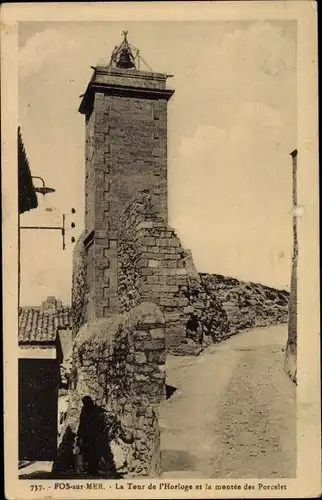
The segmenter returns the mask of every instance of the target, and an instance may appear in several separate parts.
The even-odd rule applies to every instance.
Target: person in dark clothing
[[[113,439],[119,438],[124,442],[128,444],[133,444],[133,437],[131,433],[123,429],[120,422],[116,416],[112,413],[95,404],[90,396],[85,396],[82,400],[83,403],[77,435],[77,444],[83,457],[86,472],[90,475],[97,475],[99,470],[99,465],[102,458],[105,463],[106,471],[112,477],[116,477],[117,475],[113,454],[111,450],[110,444]]]

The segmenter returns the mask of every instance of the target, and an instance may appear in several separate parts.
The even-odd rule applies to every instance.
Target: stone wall
[[[117,284],[117,300],[121,312],[127,311],[143,302],[152,302],[158,305],[164,314],[166,322],[166,343],[168,352],[176,354],[198,354],[202,346],[219,341],[241,330],[286,322],[288,317],[288,292],[249,282],[244,282],[225,276],[200,273],[196,270],[191,253],[183,248],[174,230],[168,227],[156,211],[149,190],[139,190],[136,198],[126,205],[123,216],[119,218],[119,233],[116,248],[116,270],[107,269],[117,275],[113,279]],[[75,250],[73,280],[73,310],[75,330],[85,321],[84,309],[86,302],[84,260],[84,252],[77,244]]]
[[[54,467],[55,473],[67,470],[70,464],[71,451],[79,420],[82,396],[90,395],[97,405],[114,412],[119,416],[125,429],[132,430],[135,439],[134,444],[125,446],[128,467],[126,472],[130,475],[146,475],[153,477],[159,473],[160,446],[160,432],[158,423],[157,406],[165,397],[165,325],[164,318],[159,308],[155,304],[143,303],[120,315],[115,315],[109,318],[101,318],[83,325],[79,330],[74,340],[73,353],[73,368],[66,425],[62,433],[57,460]]]
[[[185,253],[173,229],[167,227],[162,218],[154,211],[150,194],[147,190],[141,190],[138,194],[137,198],[128,204],[121,219],[118,246],[118,295],[121,308],[125,311],[141,302],[152,302],[158,305],[164,314],[165,320],[166,347],[168,352],[180,354],[194,354],[196,349],[200,351],[193,341],[189,343],[189,336],[187,336],[187,327],[191,314],[189,309],[188,290],[189,282],[185,259]]]
[[[289,304],[288,334],[288,338],[286,347],[284,368],[286,372],[289,376],[293,382],[297,383],[297,254],[293,259],[291,281],[291,288]]]
[[[202,273],[198,273],[194,265],[191,253],[183,249],[179,240],[174,231],[166,226],[163,220],[154,210],[150,193],[146,190],[141,190],[136,198],[127,205],[123,216],[120,220],[120,230],[118,246],[118,297],[122,310],[127,310],[143,301],[150,301],[156,303],[164,313],[166,322],[166,343],[168,352],[176,354],[198,354],[203,346],[223,339],[244,329],[266,326],[286,322],[288,317],[288,292],[271,288],[260,284],[243,282],[233,278]]]
[[[73,261],[72,284],[72,309],[73,337],[75,336],[79,329],[84,323],[86,319],[86,275],[85,252],[83,242],[85,231],[84,231],[79,238],[74,247],[73,252]]]
[[[226,313],[217,297],[217,294],[209,290],[205,284],[201,280],[200,276],[197,277],[192,274],[188,274],[187,298],[189,302],[190,320],[187,326],[187,336],[196,342],[205,346],[219,341],[228,331],[229,325]]]
[[[293,248],[292,265],[291,282],[289,306],[288,333],[288,338],[286,348],[284,369],[293,382],[297,383],[297,269],[299,253],[299,245],[297,231],[297,218],[295,213],[293,212]],[[297,207],[297,160],[298,150],[294,150],[291,154],[292,158],[292,192],[293,210]]]
[[[288,316],[288,311],[289,293],[284,290],[278,290],[259,284],[248,282],[243,282],[236,279],[223,276],[200,273],[202,287],[209,298],[214,297],[216,301],[220,303],[226,317],[223,322],[220,336],[221,338],[238,332],[245,329],[268,326],[287,322]]]

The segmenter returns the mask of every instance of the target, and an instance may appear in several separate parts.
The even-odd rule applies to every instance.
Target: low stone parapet
[[[82,405],[82,398],[87,395],[91,397],[95,404],[115,413],[121,421],[124,429],[131,431],[134,437],[134,444],[124,446],[128,474],[154,476],[159,474],[160,434],[158,419],[157,406],[165,397],[165,323],[163,314],[155,304],[143,303],[122,314],[107,318],[102,318],[83,325],[74,340],[73,349],[73,366],[68,410],[65,428],[61,434],[57,460],[54,466],[54,472],[63,472],[71,467],[72,453]]]

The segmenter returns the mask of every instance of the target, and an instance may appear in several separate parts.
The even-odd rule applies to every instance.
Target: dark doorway
[[[59,373],[59,364],[57,360],[47,359],[19,359],[19,366],[19,460],[40,461],[51,461],[55,459],[57,450],[58,399]]]

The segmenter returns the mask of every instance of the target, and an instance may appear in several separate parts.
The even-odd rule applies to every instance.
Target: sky
[[[76,209],[76,216],[67,215],[68,226],[73,220],[77,228],[68,230],[66,251],[62,250],[60,231],[21,230],[21,305],[37,305],[49,295],[54,295],[69,305],[71,296],[72,250],[71,236],[78,237],[84,225],[85,137],[84,116],[78,113],[80,99],[92,74],[91,66],[108,64],[113,47],[121,42],[121,31],[128,30],[128,38],[153,70],[174,75],[167,84],[176,91],[168,106],[168,196],[169,223],[177,232],[184,247],[192,250],[197,271],[233,276],[243,280],[257,282],[281,289],[289,289],[292,246],[292,167],[290,153],[297,148],[296,69],[296,21],[251,22],[200,21],[196,22],[91,22],[19,23],[19,122],[22,128],[23,139],[33,175],[43,177],[48,186],[55,188],[56,192],[39,198],[39,208],[21,216],[21,225],[61,225],[63,213]]]

